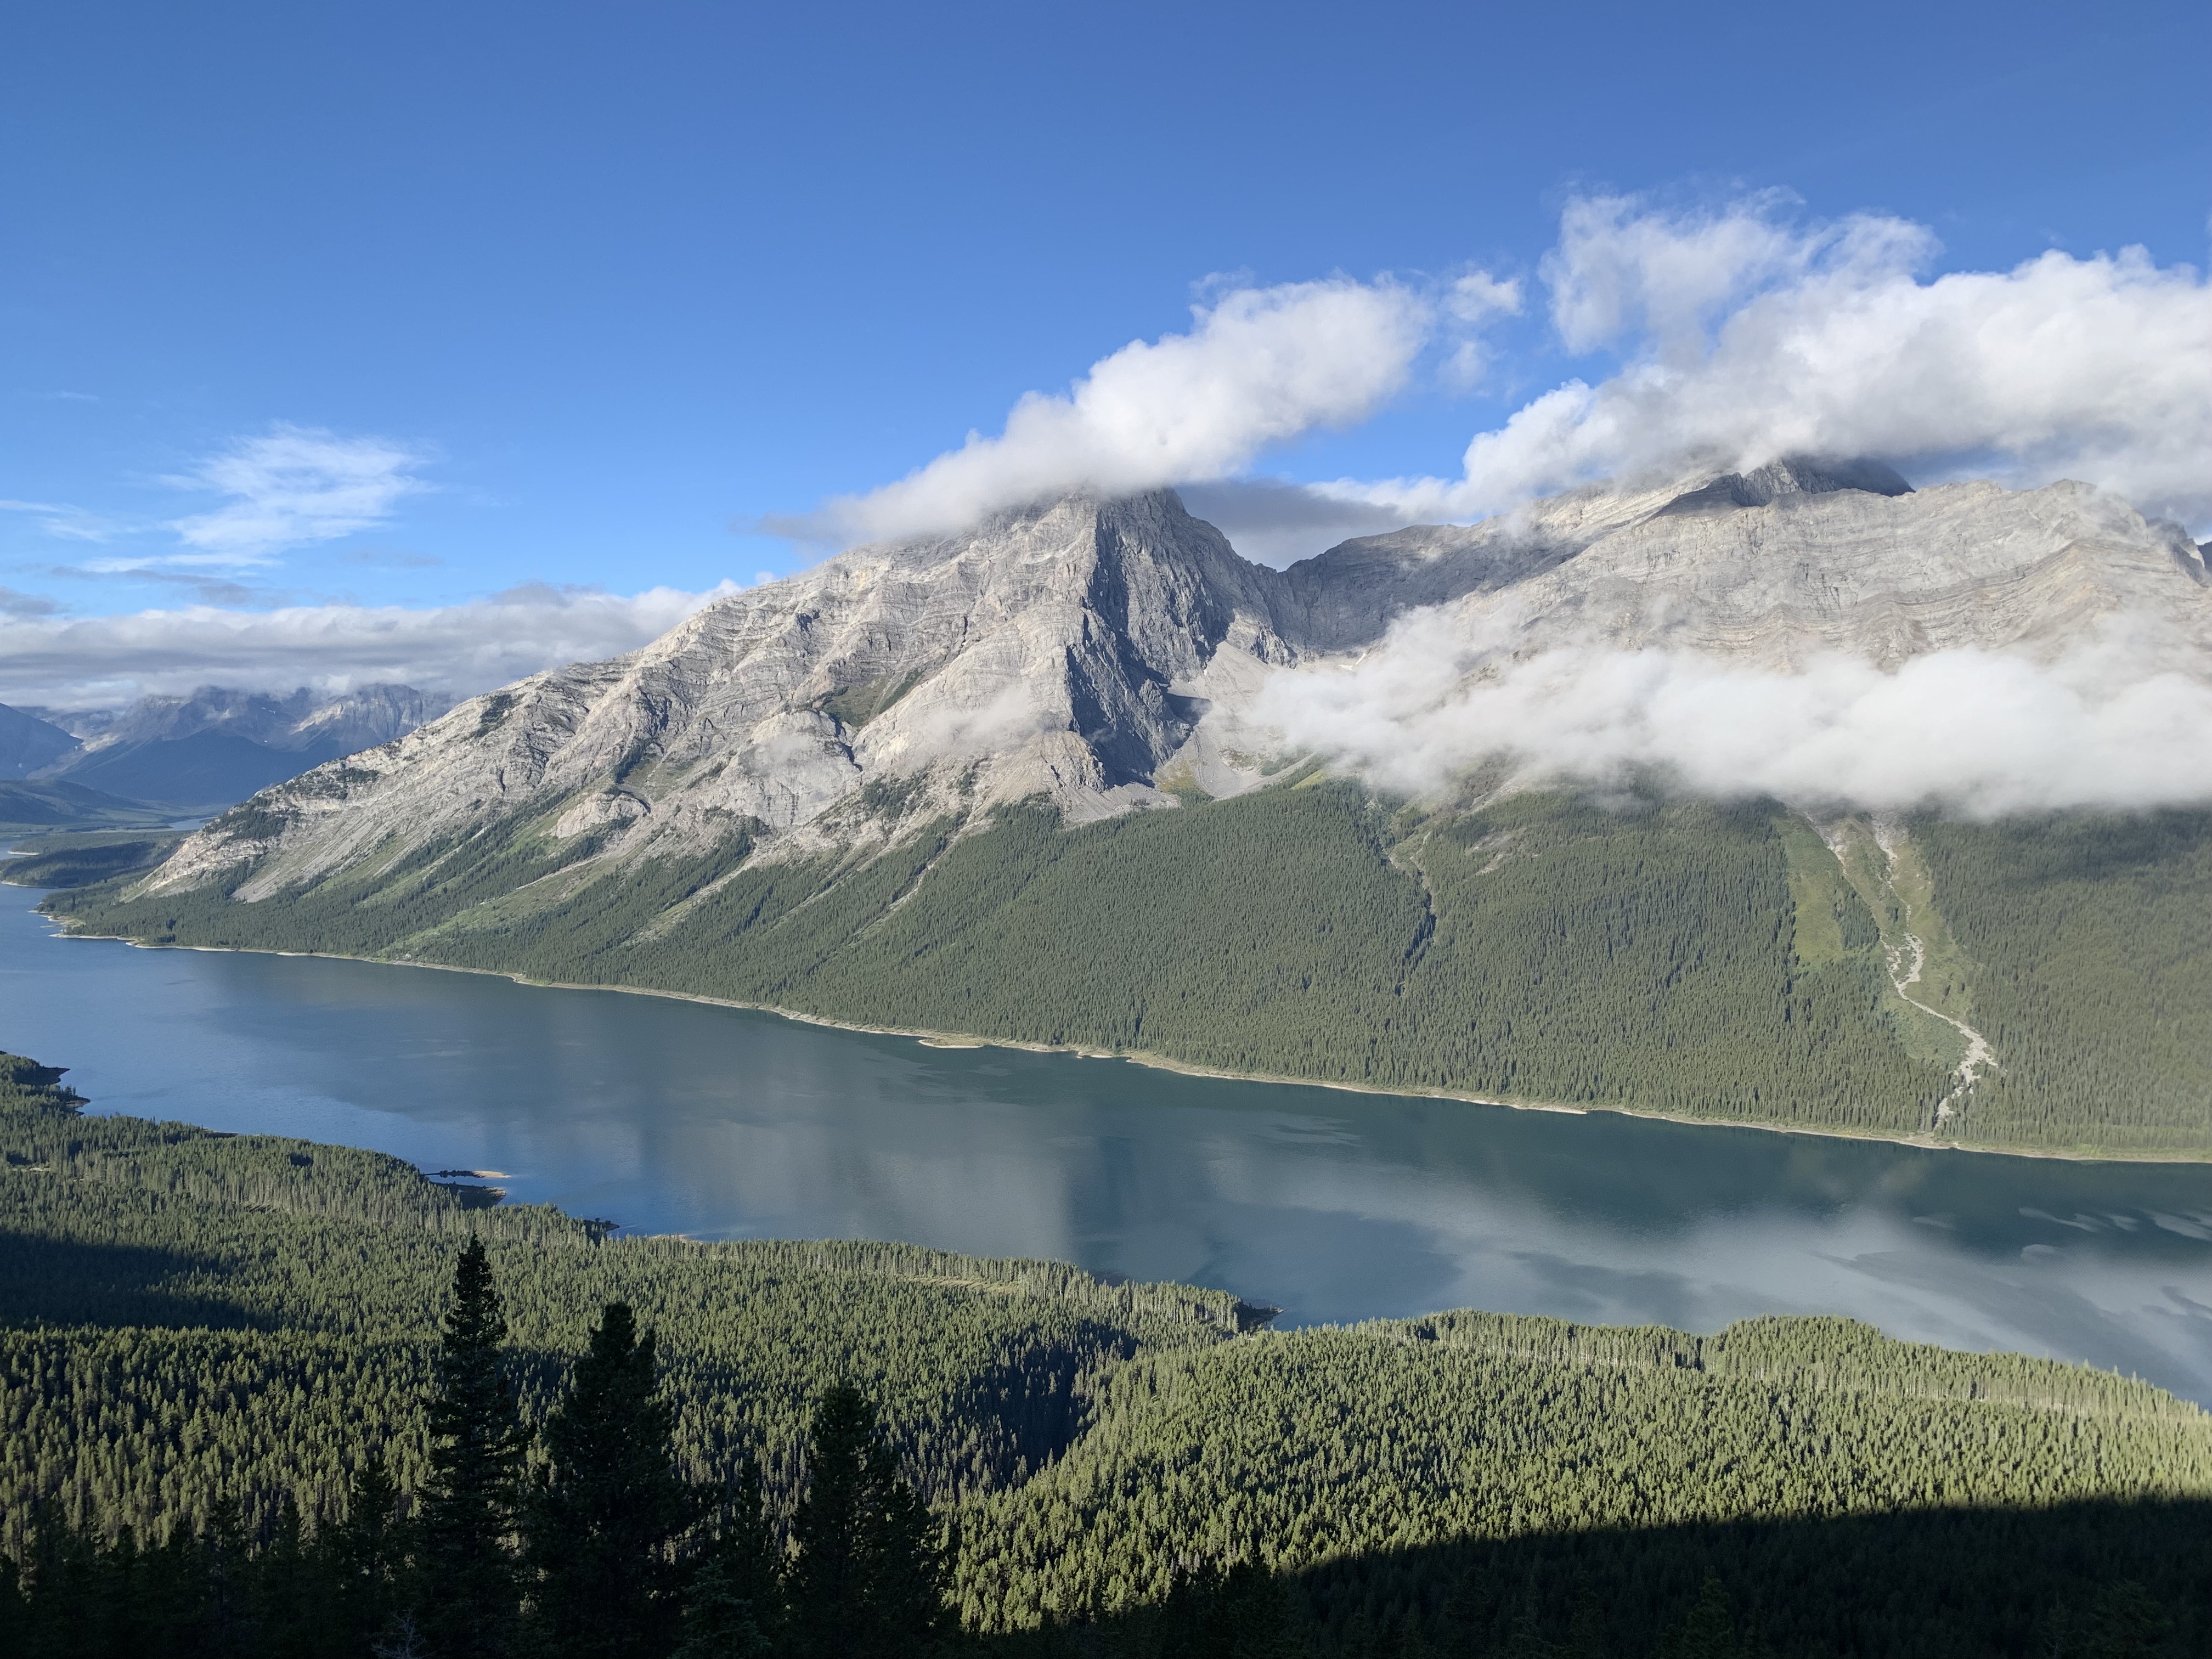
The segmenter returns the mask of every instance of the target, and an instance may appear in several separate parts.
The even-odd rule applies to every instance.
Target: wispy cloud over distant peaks
[[[167,562],[181,564],[246,566],[267,563],[285,549],[339,538],[385,523],[402,498],[431,488],[416,475],[430,457],[418,448],[383,438],[342,436],[326,430],[277,423],[264,434],[239,439],[168,483],[187,489],[220,492],[230,499],[215,510],[173,520],[167,526],[191,551],[169,556]]]
[[[383,680],[465,696],[566,662],[604,659],[648,643],[703,605],[736,590],[727,583],[702,593],[659,587],[627,596],[597,590],[530,583],[476,600],[429,608],[321,604],[250,612],[205,605],[77,618],[0,611],[0,701],[66,708],[111,706],[148,693],[183,693],[206,683],[279,691],[303,684],[334,690]]]

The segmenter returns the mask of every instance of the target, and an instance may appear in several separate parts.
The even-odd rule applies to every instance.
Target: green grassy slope
[[[2206,952],[2172,918],[2212,907],[2212,830],[2204,816],[2173,815],[2134,862],[2067,876],[2081,901],[2057,910],[2018,887],[2023,846],[2057,848],[2086,827],[1920,825],[1891,860],[1863,823],[1837,830],[1838,852],[1774,805],[1646,801],[1603,807],[1567,796],[1522,795],[1474,812],[1395,812],[1348,785],[1310,780],[1250,795],[1065,830],[1041,811],[1013,810],[978,834],[938,826],[866,862],[753,863],[742,830],[705,859],[607,866],[514,823],[251,906],[210,890],[133,901],[118,881],[56,900],[86,928],[164,942],[331,951],[726,997],[851,1022],[1143,1053],[1231,1071],[1893,1135],[1932,1132],[1969,1143],[2212,1153]],[[1954,1096],[1962,1020],[1990,998],[1999,1071]],[[1901,996],[1887,965],[1911,938],[1925,954],[1924,975]],[[2109,952],[2138,932],[2171,942],[2117,969]],[[2116,1073],[2106,1051],[2128,1045],[2135,1069]]]
[[[1638,1655],[1687,1614],[1709,1573],[1791,1654],[2008,1654],[2124,1575],[2181,1620],[2176,1653],[2197,1638],[2212,1539],[2212,1418],[2148,1386],[2072,1365],[1895,1343],[1843,1320],[1765,1319],[1710,1337],[1464,1312],[1336,1330],[1256,1333],[1232,1297],[1182,1286],[1109,1285],[1054,1263],[975,1261],[899,1245],[606,1241],[550,1211],[474,1215],[489,1233],[531,1414],[541,1414],[602,1302],[623,1297],[659,1334],[686,1470],[711,1481],[757,1455],[787,1512],[805,1409],[830,1382],[854,1380],[880,1401],[907,1470],[958,1526],[957,1604],[982,1651],[1152,1654],[1193,1571],[1240,1559],[1263,1566],[1291,1628],[1323,1653],[1399,1654],[1406,1631],[1463,1644],[1521,1621],[1566,1636],[1579,1608],[1605,1608],[1615,1639],[1592,1650]],[[163,1535],[236,1498],[262,1536],[287,1495],[315,1526],[339,1519],[347,1470],[385,1450],[405,1484],[422,1476],[422,1387],[459,1240],[443,1191],[371,1152],[120,1120],[84,1121],[51,1071],[0,1063],[0,1553],[20,1552],[36,1517]],[[1056,1647],[1084,1625],[1106,1646]],[[298,1169],[312,1192],[266,1178]]]

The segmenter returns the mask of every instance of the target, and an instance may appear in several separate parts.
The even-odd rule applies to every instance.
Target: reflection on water
[[[985,1254],[1049,1256],[1134,1276],[1202,1282],[1284,1307],[1288,1322],[1338,1321],[1466,1306],[1708,1330],[1756,1312],[1848,1312],[1902,1336],[2093,1360],[2212,1402],[2212,1167],[2074,1164],[1797,1136],[1182,1077],[1126,1063],[988,1048],[939,1048],[658,998],[530,989],[493,978],[347,963],[55,941],[21,890],[0,889],[0,1046],[64,1066],[99,1109],[375,1146],[427,1167],[508,1170],[514,1194],[641,1229],[713,1237],[872,1237]]]

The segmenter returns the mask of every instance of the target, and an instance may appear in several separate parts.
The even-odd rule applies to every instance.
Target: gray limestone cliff
[[[1695,649],[1774,666],[1840,651],[1886,665],[1953,645],[2051,653],[2124,618],[2149,651],[2195,674],[2212,665],[2212,594],[2203,553],[2182,532],[2079,483],[2018,492],[1977,483],[1916,490],[1871,463],[1791,463],[1636,489],[1587,488],[1473,526],[1423,526],[1351,541],[1283,572],[1251,563],[1168,491],[1110,501],[1084,495],[994,517],[958,535],[858,547],[799,575],[720,600],[629,656],[550,671],[465,702],[419,728],[277,786],[192,837],[149,881],[152,890],[236,879],[249,901],[506,823],[609,860],[699,854],[743,828],[761,857],[881,844],[921,821],[979,822],[993,805],[1043,796],[1076,822],[1250,787],[1269,761],[1240,718],[1271,676],[1340,662],[1386,640],[1394,621],[1424,610],[1516,653],[1571,641]]]

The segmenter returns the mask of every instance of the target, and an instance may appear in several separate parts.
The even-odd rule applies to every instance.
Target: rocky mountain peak
[[[1850,490],[1893,498],[1912,493],[1912,486],[1887,465],[1868,458],[1818,459],[1800,456],[1781,459],[1746,472],[1726,473],[1681,494],[1660,510],[1663,514],[1691,514],[1770,506],[1788,497],[1816,495]]]
[[[856,547],[800,575],[718,600],[645,649],[611,661],[555,670],[467,702],[410,734],[270,793],[287,828],[251,886],[258,893],[340,866],[394,838],[467,837],[495,823],[526,819],[535,833],[626,852],[693,853],[743,832],[800,848],[880,836],[919,817],[970,817],[1000,803],[1044,797],[1079,820],[1171,801],[1155,781],[1218,695],[1296,657],[1278,630],[1273,573],[1249,564],[1169,491],[1112,501],[1083,492],[986,520],[963,533]],[[165,881],[272,850],[210,830],[163,872]],[[866,787],[894,783],[895,811]]]
[[[179,740],[212,732],[287,751],[337,744],[348,750],[387,741],[447,707],[447,702],[406,685],[372,684],[339,694],[319,693],[303,686],[283,695],[210,684],[184,696],[148,695],[104,720],[88,721],[81,732],[88,753],[136,743]]]
[[[416,731],[265,793],[256,814],[197,836],[155,880],[187,885],[250,864],[249,899],[434,840],[461,844],[496,825],[590,860],[695,855],[744,834],[756,859],[879,844],[924,823],[981,823],[1000,805],[1042,798],[1074,822],[1257,786],[1267,735],[1242,723],[1269,678],[1388,645],[1392,621],[1412,609],[1516,654],[1559,643],[1687,648],[1784,667],[1815,652],[1844,652],[1887,665],[1946,645],[2048,649],[2114,613],[2154,611],[2172,647],[2212,664],[2212,592],[2181,565],[2176,532],[2082,485],[2014,493],[1984,483],[1917,491],[1872,463],[1790,461],[1748,472],[1640,488],[1582,489],[1475,526],[1424,526],[1353,540],[1283,572],[1253,564],[1167,490],[1113,500],[1083,492],[995,515],[960,533],[856,547],[796,576],[719,600],[638,653],[546,672],[465,703]]]
[[[314,708],[294,724],[276,746],[302,748],[327,744],[348,752],[383,744],[416,727],[451,707],[451,699],[403,684],[372,684],[319,701]]]

